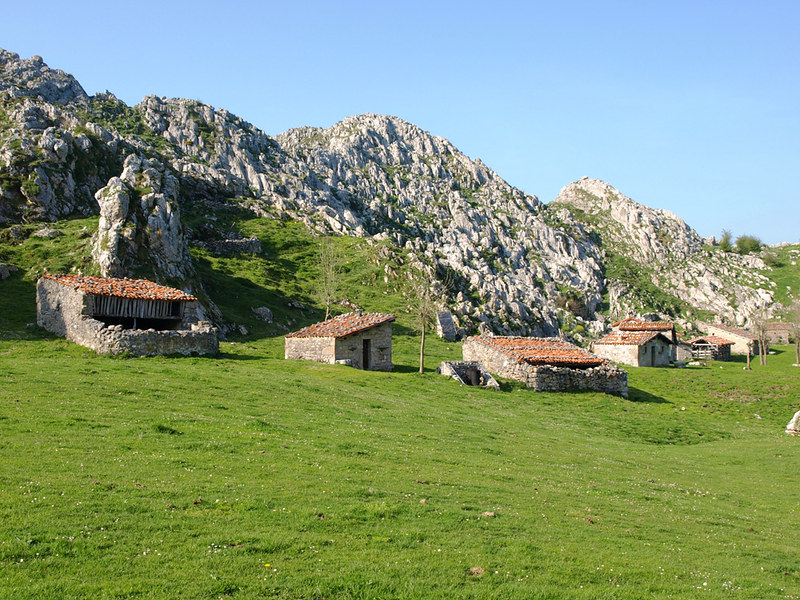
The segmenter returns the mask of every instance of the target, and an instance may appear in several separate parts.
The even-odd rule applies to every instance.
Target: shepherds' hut
[[[393,370],[392,355],[392,322],[396,319],[396,315],[377,313],[348,313],[310,326],[285,336],[285,359],[304,359],[331,364],[338,363],[347,364],[359,369],[389,371]]]
[[[594,343],[592,350],[596,355],[615,362],[641,367],[669,366],[674,359],[674,345],[671,339],[659,331],[612,331]]]
[[[749,350],[751,355],[757,354],[759,345],[757,337],[748,330],[736,327],[721,324],[699,323],[700,326],[711,335],[723,338],[732,341],[731,352],[741,354],[747,354]]]
[[[197,298],[180,290],[159,285],[152,281],[75,275],[44,275],[37,283],[37,323],[45,329],[101,353],[129,352],[136,355],[183,354],[214,354],[218,352],[217,331],[207,323],[197,321]]]
[[[606,361],[568,342],[554,338],[504,337],[475,336],[465,339],[462,349],[464,361],[480,361],[488,371],[498,376],[521,381],[536,391],[590,390],[628,396],[627,373]]]
[[[731,358],[731,348],[735,342],[716,336],[708,335],[695,338],[688,341],[692,349],[692,357],[697,360],[710,360],[729,361]]]

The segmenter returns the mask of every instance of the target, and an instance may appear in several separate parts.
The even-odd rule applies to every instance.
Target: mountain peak
[[[19,54],[0,49],[0,93],[4,92],[13,97],[30,96],[38,96],[47,102],[65,105],[72,102],[88,103],[89,97],[83,88],[74,77],[58,69],[52,69],[44,63],[43,58],[37,55],[27,59],[20,59]]]

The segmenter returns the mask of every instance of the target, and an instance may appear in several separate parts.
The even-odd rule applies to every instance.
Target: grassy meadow
[[[800,373],[789,347],[778,347],[766,366],[743,371],[741,361],[678,369],[630,369],[630,399],[592,393],[538,394],[506,381],[501,392],[463,387],[432,372],[439,360],[460,357],[460,344],[430,340],[426,374],[415,373],[419,339],[402,311],[395,332],[393,373],[364,372],[345,367],[284,360],[281,333],[249,316],[249,306],[276,305],[294,296],[313,303],[308,278],[290,278],[314,261],[307,237],[293,227],[254,220],[241,228],[263,235],[268,255],[259,264],[192,251],[209,294],[251,332],[222,343],[219,357],[106,358],[28,325],[35,320],[33,281],[40,264],[65,265],[85,251],[89,220],[61,223],[62,238],[0,246],[0,260],[21,266],[0,290],[0,599],[135,598],[283,598],[287,599],[414,598],[615,598],[800,598],[800,440],[786,435],[783,428],[800,405]],[[369,259],[372,250],[347,240],[355,260],[347,268],[347,293],[370,310],[403,310]],[[275,312],[281,322],[304,324],[320,314],[280,307]]]

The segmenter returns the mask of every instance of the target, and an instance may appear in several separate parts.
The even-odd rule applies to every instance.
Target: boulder
[[[800,435],[800,410],[794,414],[794,415],[790,422],[786,425],[786,433],[793,435]]]

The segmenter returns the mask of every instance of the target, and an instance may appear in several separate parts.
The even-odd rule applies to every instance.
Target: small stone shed
[[[612,331],[594,343],[592,350],[597,356],[616,362],[638,367],[646,367],[669,366],[674,359],[674,345],[670,339],[660,331]]]
[[[769,343],[774,344],[789,344],[792,339],[792,324],[787,322],[771,321],[766,324],[767,336]]]
[[[391,371],[393,367],[392,358],[392,322],[396,319],[396,315],[379,313],[348,313],[310,326],[285,336],[285,359],[303,359],[332,364],[337,363],[346,364],[360,369],[369,370]]]
[[[716,336],[709,335],[695,338],[687,341],[691,345],[692,353],[692,358],[699,360],[710,360],[729,361],[731,358],[731,348],[735,342]]]
[[[173,354],[217,354],[219,347],[216,330],[209,323],[197,321],[198,299],[180,290],[160,285],[150,281],[118,278],[71,275],[44,275],[37,283],[37,322],[42,328],[102,354],[116,354],[124,352],[142,356]]]
[[[731,352],[744,355],[748,354],[748,343],[750,346],[750,355],[758,354],[759,343],[757,337],[748,330],[736,327],[720,324],[701,323],[700,326],[710,335],[720,337],[732,341]]]
[[[554,338],[508,337],[473,336],[464,340],[462,348],[464,361],[479,361],[494,375],[524,382],[528,387],[538,391],[592,390],[627,397],[628,389],[627,373],[614,365],[568,342]]]

